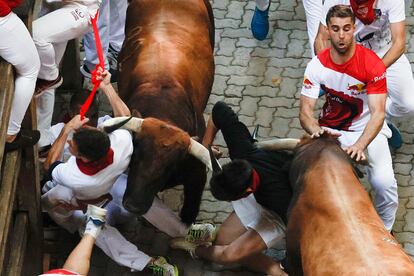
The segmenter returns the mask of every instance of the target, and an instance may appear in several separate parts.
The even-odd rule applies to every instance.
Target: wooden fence
[[[14,90],[14,73],[11,65],[0,59],[0,115],[1,119],[0,128],[0,225],[0,275],[39,275],[42,271],[43,243],[43,236],[40,207],[40,190],[37,146],[9,153],[4,153],[4,147]],[[21,8],[15,11],[22,19],[30,30],[34,15],[38,14],[40,7],[40,1],[29,1],[25,2]],[[33,99],[23,121],[23,127],[36,129],[36,106]]]

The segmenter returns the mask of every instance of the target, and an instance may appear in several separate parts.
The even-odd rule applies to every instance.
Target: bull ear
[[[131,113],[132,117],[141,118],[142,118],[142,114],[137,110],[136,109],[132,109]]]
[[[210,169],[208,170],[213,170],[212,164],[210,158],[208,150],[201,144],[194,140],[195,139],[190,139],[189,153],[195,157],[203,163]]]
[[[134,132],[139,133],[141,129],[141,125],[142,125],[144,119],[132,117],[118,117],[107,120],[101,125],[101,127],[105,132],[110,133],[117,129],[121,128],[130,130]]]
[[[301,139],[285,138],[283,139],[274,139],[265,141],[261,141],[257,143],[257,146],[262,149],[269,150],[277,151],[278,150],[293,150],[299,144],[300,140]]]

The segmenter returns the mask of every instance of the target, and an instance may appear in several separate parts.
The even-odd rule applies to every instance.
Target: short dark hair
[[[95,128],[87,127],[83,127],[76,131],[73,135],[73,140],[76,144],[79,155],[86,158],[90,161],[95,161],[100,159],[106,155],[110,147],[110,140],[108,134],[105,133]]]
[[[344,18],[349,18],[349,16],[354,24],[355,24],[355,16],[350,6],[346,5],[335,5],[330,8],[326,16],[326,24],[329,25],[330,21],[331,18],[335,17]]]
[[[223,166],[222,171],[212,176],[210,183],[211,192],[216,199],[226,201],[231,201],[239,199],[243,196],[247,188],[249,187],[252,180],[252,171],[253,169],[251,165],[248,161],[235,159],[235,160]]]

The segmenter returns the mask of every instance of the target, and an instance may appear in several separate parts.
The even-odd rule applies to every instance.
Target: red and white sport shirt
[[[334,63],[330,56],[330,49],[326,49],[321,52],[309,62],[306,69],[301,94],[311,98],[317,99],[321,88],[325,91],[326,101],[322,109],[319,120],[320,125],[335,129],[349,131],[363,131],[370,117],[368,105],[368,94],[383,94],[387,93],[386,79],[386,68],[382,61],[374,52],[359,45],[356,45],[356,49],[352,58],[344,64],[339,65]]]

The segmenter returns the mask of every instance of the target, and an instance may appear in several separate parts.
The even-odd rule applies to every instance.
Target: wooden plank
[[[7,154],[5,160],[3,170],[2,180],[2,184],[0,188],[0,204],[1,208],[0,217],[0,273],[4,268],[4,263],[3,263],[5,255],[8,231],[10,225],[11,219],[15,196],[16,187],[18,178],[21,158],[20,157],[21,155],[19,151],[15,151]]]
[[[12,246],[7,271],[7,276],[18,276],[22,275],[23,265],[26,248],[27,235],[28,223],[28,218],[27,213],[23,212],[19,212],[16,216],[13,231],[13,236],[11,242]]]
[[[14,92],[14,82],[13,71],[12,66],[0,58],[0,116],[1,120],[0,127],[0,164],[2,163],[4,155],[4,147],[10,114],[12,101]]]

